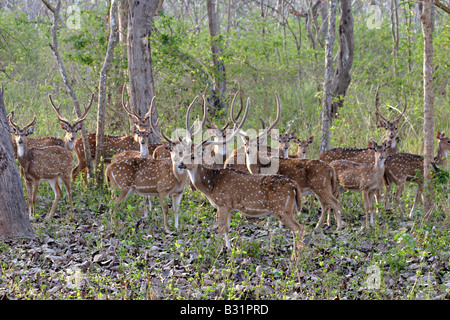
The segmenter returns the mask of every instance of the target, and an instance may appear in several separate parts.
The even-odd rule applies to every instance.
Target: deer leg
[[[183,193],[179,194],[172,195],[172,199],[174,215],[175,223],[175,228],[178,229],[179,222],[178,211],[178,210],[182,197]]]
[[[167,199],[166,195],[160,195],[160,201],[164,216],[164,229],[166,233],[170,233],[170,230],[168,224],[168,215],[169,211],[168,206],[168,197]]]
[[[404,182],[402,183],[398,183],[396,189],[395,195],[394,198],[400,212],[401,212],[402,218],[403,220],[405,217],[405,215],[401,205],[400,199],[403,192],[404,186],[405,186]]]
[[[389,198],[391,187],[390,183],[385,183],[385,185],[384,183],[385,187],[384,204],[384,209],[386,210],[388,209],[389,199]]]
[[[63,177],[61,179],[65,188],[66,192],[68,196],[70,208],[70,213],[72,218],[74,218],[73,203],[71,189],[70,178],[70,174],[69,176]]]
[[[33,186],[32,182],[27,179],[25,179],[26,186],[27,192],[27,202],[28,206],[29,218],[35,217],[34,216],[35,213],[32,211],[33,197]]]
[[[291,260],[296,260],[300,251],[304,246],[303,240],[304,232],[304,226],[299,223],[295,218],[293,211],[289,212],[284,212],[280,214],[279,219],[282,223],[292,231],[293,239],[294,243],[293,244],[293,251],[292,255]]]
[[[37,196],[39,185],[39,180],[33,179],[31,183],[32,183],[32,198],[31,196],[32,202],[32,208],[33,216],[37,215],[36,214],[36,208]]]
[[[369,221],[370,203],[369,194],[367,191],[363,191],[362,193],[364,209],[365,211],[365,226],[368,230],[369,226]]]
[[[223,234],[226,244],[226,248],[230,250],[231,250],[231,246],[229,238],[229,227],[230,221],[231,209],[224,207],[219,207],[217,211],[218,219],[218,238],[220,238]]]
[[[418,204],[420,198],[421,198],[423,190],[423,183],[418,183],[417,192],[416,190],[415,200],[412,208],[411,209],[410,213],[409,218],[412,218],[414,214],[414,210],[415,210]]]
[[[53,179],[55,180],[49,180],[49,182],[55,194],[55,198],[51,208],[50,212],[46,215],[45,220],[48,220],[53,217],[55,211],[60,198],[61,198],[62,193],[61,189],[59,185],[58,179]]]
[[[382,197],[382,188],[380,188],[376,190],[374,194],[374,199],[377,206],[376,209],[376,214],[379,215],[380,215],[381,212],[380,205]]]

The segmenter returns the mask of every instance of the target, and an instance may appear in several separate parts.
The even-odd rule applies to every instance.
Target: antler
[[[256,137],[259,139],[260,137],[265,135],[274,128],[277,123],[279,122],[281,113],[281,106],[278,94],[275,91],[275,95],[277,104],[277,116],[274,122],[266,129],[260,134]],[[269,122],[270,124],[270,121]]]
[[[400,114],[395,117],[394,122],[398,122],[400,120],[404,113],[406,109],[407,105],[407,100],[405,90],[403,85],[402,88],[404,99],[404,106],[403,110]]]
[[[285,131],[285,135],[288,135],[292,129],[293,121],[294,120],[292,120],[288,122],[288,128],[286,132]]]
[[[389,121],[379,110],[379,90],[380,86],[379,84],[376,91],[375,100],[375,104],[376,114],[378,114],[381,118],[387,122]]]
[[[88,106],[84,108],[84,111],[82,115],[78,117],[77,118],[74,122],[73,126],[75,126],[81,122],[85,120],[86,116],[92,105],[93,104],[94,94],[92,94],[91,97],[90,102]],[[50,94],[49,95],[49,99],[51,103],[57,114],[58,118],[59,121],[64,123],[68,125],[70,125],[70,121],[68,120],[60,114],[61,103],[59,106],[60,107],[56,107]]]
[[[11,112],[7,117],[11,126],[15,128],[13,129],[20,130],[19,126],[15,123],[14,123],[13,119],[14,115],[14,111],[11,111]],[[36,123],[36,116],[34,116],[32,121],[26,125],[24,126],[22,130],[25,130],[32,126],[34,126]]]
[[[61,103],[57,108],[53,101],[51,94],[48,95],[51,104],[55,110],[57,114],[58,118],[59,121],[64,123],[68,125],[70,125],[70,124],[69,120],[68,120],[60,114]]]
[[[133,111],[132,111],[128,108],[126,106],[124,102],[124,97],[125,83],[124,83],[122,91],[122,105],[124,109],[127,113],[133,117],[137,118],[135,119],[140,119],[140,117]]]
[[[151,104],[149,108],[149,110],[145,116],[144,119],[148,119],[146,118],[150,117],[150,126],[153,132],[159,136],[160,138],[164,139],[170,143],[173,144],[175,143],[162,132],[157,129],[157,128],[159,125],[159,119],[156,119],[156,121],[154,124],[151,118],[151,115],[153,115],[155,111],[154,108],[154,102],[156,97],[155,95],[152,99]]]
[[[239,133],[243,126],[247,118],[249,110],[250,98],[247,99],[246,109],[243,117],[240,124],[239,124],[236,129],[236,122],[233,129],[233,133],[226,138],[228,139],[224,140],[216,141],[206,140],[201,143],[201,146],[204,147],[210,145],[219,145],[226,144],[232,140],[235,136],[238,132]],[[230,111],[230,113],[232,113],[234,108],[232,107]]]
[[[194,133],[192,133],[192,131],[195,125],[190,126],[189,122],[190,114],[190,113],[195,101],[197,100],[198,96],[196,96],[189,106],[187,111],[186,118],[186,129],[190,139],[199,134],[202,130],[207,120],[207,113],[206,100],[204,94],[202,97],[203,101],[202,105],[203,113],[203,118],[200,124],[200,126],[198,130]]]

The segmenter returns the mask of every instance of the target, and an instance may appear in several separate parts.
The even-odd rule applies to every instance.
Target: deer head
[[[404,103],[403,110],[400,114],[396,116],[392,122],[388,120],[388,118],[379,111],[379,85],[377,88],[375,99],[375,104],[376,114],[382,119],[377,122],[378,126],[386,129],[385,139],[392,141],[392,148],[395,148],[396,144],[396,140],[398,133],[398,124],[404,113],[407,107],[407,101],[405,91],[403,87]]]
[[[56,113],[62,129],[66,131],[66,136],[65,134],[64,140],[67,145],[67,149],[72,150],[74,146],[74,142],[76,138],[77,133],[82,127],[82,123],[85,119],[92,105],[94,97],[94,94],[91,95],[91,99],[88,107],[85,107],[83,114],[79,117],[72,123],[60,114],[61,103],[58,108],[53,101],[52,97],[49,93],[49,98],[50,102]]]
[[[288,124],[288,128],[286,132],[283,134],[279,135],[275,132],[271,132],[271,135],[272,139],[278,140],[279,151],[281,155],[285,158],[288,158],[288,154],[291,140],[295,137],[295,130],[291,133],[293,120],[290,120]]]
[[[12,112],[8,115],[8,120],[10,124],[10,129],[11,133],[15,135],[15,138],[18,150],[18,156],[20,157],[24,155],[24,151],[27,145],[28,136],[34,133],[35,129],[36,120],[36,116],[34,116],[32,121],[26,125],[21,129],[13,120],[14,116],[14,111],[10,111]]]
[[[310,136],[307,140],[301,140],[296,137],[295,137],[291,140],[298,145],[298,150],[296,154],[299,157],[306,159],[307,150],[309,145],[313,142],[314,138],[314,136]]]
[[[255,138],[251,138],[243,131],[239,131],[244,144],[245,152],[249,155],[251,160],[250,163],[256,163],[256,159],[253,158],[257,156],[258,151],[258,147],[260,144],[260,139],[262,139],[268,134],[266,133],[273,129],[280,119],[281,111],[281,106],[278,95],[275,91],[275,95],[277,104],[277,116],[275,120],[268,128],[264,129],[262,133],[258,134]]]

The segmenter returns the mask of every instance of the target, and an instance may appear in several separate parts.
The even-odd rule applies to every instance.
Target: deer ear
[[[35,129],[35,127],[31,127],[27,129],[27,131],[26,135],[30,135],[30,134],[34,133]]]
[[[371,141],[369,141],[368,144],[368,148],[373,149],[375,149],[375,144]]]
[[[444,132],[442,132],[442,133],[438,131],[437,134],[437,139],[439,139],[439,140],[443,138],[444,136]]]
[[[378,127],[381,127],[386,128],[386,125],[384,121],[380,120],[378,120]]]
[[[82,123],[80,123],[78,124],[77,125],[74,129],[76,133],[78,131],[81,130],[82,126]]]
[[[15,129],[14,128],[10,126],[10,132],[11,134],[15,134]]]
[[[135,134],[139,133],[138,132],[136,125],[133,125],[132,128],[132,132]]]
[[[135,118],[137,117],[132,116],[132,122],[133,124],[137,124],[138,122],[139,121]]]
[[[310,136],[312,137],[309,137],[307,141],[308,143],[309,144],[313,142],[314,140],[314,136]]]
[[[62,123],[60,123],[60,125],[63,130],[67,130],[67,128],[66,124]]]
[[[270,134],[272,139],[278,139],[278,135],[273,131],[272,130]]]

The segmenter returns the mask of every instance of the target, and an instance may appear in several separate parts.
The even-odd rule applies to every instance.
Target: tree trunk
[[[103,179],[103,164],[102,160],[104,152],[105,116],[107,89],[107,81],[108,73],[111,67],[114,53],[114,49],[118,41],[118,24],[117,13],[118,5],[116,0],[112,0],[110,11],[110,23],[109,40],[106,54],[103,66],[100,73],[99,92],[99,96],[97,118],[96,144],[95,165],[96,171],[95,176],[98,185],[102,185]]]
[[[351,9],[351,0],[340,0],[339,41],[338,57],[337,64],[332,83],[332,92],[333,100],[331,110],[332,117],[336,117],[338,113],[338,107],[342,107],[344,102],[344,98],[351,81],[350,71],[353,63],[354,47],[354,31],[353,33],[354,20]]]
[[[35,234],[28,218],[27,209],[27,205],[24,198],[22,185],[14,156],[9,125],[4,104],[4,92],[3,87],[0,90],[0,241],[7,238],[19,238],[34,237]]]
[[[423,8],[420,17],[422,24],[424,47],[423,68],[424,90],[424,122],[423,126],[424,140],[424,198],[423,209],[426,214],[433,208],[433,190],[431,182],[431,162],[433,161],[434,143],[434,115],[433,72],[433,52],[431,10],[433,2],[432,0],[423,0]]]
[[[57,2],[56,7],[52,7],[48,1],[42,0],[46,7],[52,12],[53,16],[53,23],[51,31],[52,43],[53,44],[49,44],[55,56],[61,76],[68,92],[71,97],[76,112],[78,117],[82,116],[82,112],[77,98],[75,92],[73,88],[70,80],[68,77],[60,54],[58,48],[57,34],[58,22],[60,18],[61,2],[60,0]],[[92,159],[91,152],[88,140],[88,135],[85,127],[82,123],[81,130],[82,138],[84,146],[86,165],[88,169],[88,176],[92,177],[93,170],[92,169]]]
[[[128,88],[130,101],[130,106],[138,116],[143,117],[147,112],[152,99],[155,94],[150,41],[150,37],[152,29],[152,19],[160,3],[160,0],[138,1],[129,0],[128,30],[127,37],[127,49],[129,84]],[[149,143],[160,143],[159,137],[152,133],[149,137]],[[157,112],[154,113],[153,120],[157,118]]]
[[[208,24],[211,46],[212,60],[213,62],[214,86],[210,88],[212,99],[208,102],[212,106],[211,111],[214,113],[226,107],[224,102],[224,98],[226,90],[226,80],[225,65],[221,56],[222,52],[220,35],[216,8],[216,4],[215,0],[206,0],[207,8]]]
[[[123,43],[126,43],[127,39],[127,35],[128,15],[128,0],[119,0],[118,5],[118,23],[119,41]]]
[[[329,2],[328,29],[328,33],[326,41],[325,54],[325,71],[323,89],[322,111],[321,115],[322,123],[322,134],[320,146],[320,151],[321,153],[329,149],[330,141],[331,111],[331,95],[333,59],[333,53],[335,38],[335,28],[336,6],[336,0],[330,0]]]

